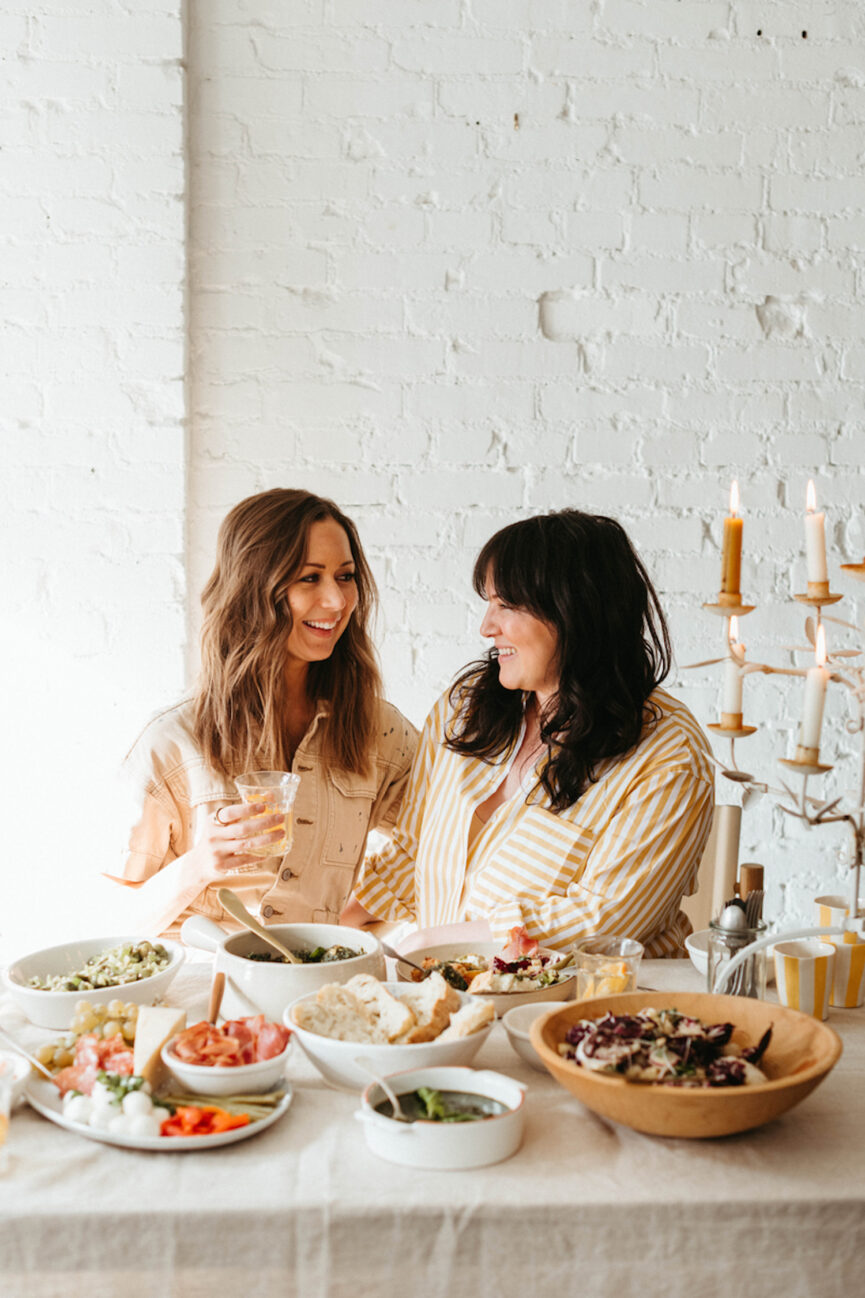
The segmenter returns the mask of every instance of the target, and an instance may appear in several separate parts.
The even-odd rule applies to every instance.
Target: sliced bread
[[[416,1023],[396,1039],[399,1044],[427,1042],[438,1038],[440,1034],[449,1024],[452,1013],[458,1011],[461,1003],[459,994],[438,972],[434,972],[420,984],[408,984],[398,992],[400,1000],[412,1009]]]
[[[438,1041],[446,1041],[468,1036],[483,1029],[495,1019],[495,1010],[491,1002],[473,1001],[465,1004],[451,1016],[449,1025],[438,1037]]]
[[[416,1025],[416,1016],[410,1005],[397,998],[380,982],[370,974],[358,974],[351,978],[345,986],[361,1003],[369,1016],[380,1032],[380,1040],[392,1042],[410,1031]]]
[[[291,1013],[298,1027],[317,1034],[337,1040],[369,1043],[380,1042],[386,1039],[360,999],[344,986],[337,984],[326,984],[319,989],[315,1001],[298,1004]]]

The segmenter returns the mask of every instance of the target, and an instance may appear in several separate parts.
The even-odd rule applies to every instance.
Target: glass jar
[[[759,921],[756,927],[726,928],[716,919],[710,922],[710,934],[708,944],[707,991],[714,992],[721,973],[734,956],[757,939],[765,935],[766,925],[764,921]],[[767,972],[766,948],[761,948],[747,957],[737,968],[728,982],[721,990],[723,994],[743,996],[763,1000],[765,996]]]

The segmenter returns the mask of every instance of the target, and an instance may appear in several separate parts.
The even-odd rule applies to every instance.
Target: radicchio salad
[[[727,1022],[709,1026],[672,1008],[659,1010],[647,1008],[633,1015],[614,1015],[609,1013],[597,1020],[581,1020],[572,1026],[558,1047],[559,1053],[586,1069],[635,1081],[689,1088],[729,1087],[763,1083],[769,1080],[757,1065],[769,1044],[772,1031],[771,1026],[755,1046],[741,1049],[730,1041],[735,1026]]]

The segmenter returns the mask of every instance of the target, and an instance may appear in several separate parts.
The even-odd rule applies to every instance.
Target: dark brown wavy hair
[[[310,664],[307,685],[310,698],[329,705],[322,737],[324,758],[347,771],[367,773],[382,684],[368,625],[377,600],[375,584],[353,523],[329,500],[302,490],[274,489],[244,499],[229,512],[219,529],[216,566],[202,593],[201,676],[195,699],[194,735],[208,764],[230,778],[250,769],[289,769],[285,684],[286,644],[293,622],[284,590],[305,565],[311,525],[331,518],[346,531],[355,568],[358,604],[328,659]]]
[[[645,726],[657,723],[660,713],[648,697],[670,671],[671,651],[667,626],[651,579],[622,527],[612,518],[567,509],[514,523],[498,531],[483,547],[474,566],[473,585],[483,598],[488,581],[503,603],[529,612],[552,628],[557,638],[558,689],[541,715],[541,735],[548,752],[538,779],[556,813],[573,804],[596,776],[600,762],[625,754],[636,745]],[[525,707],[522,693],[501,686],[495,652],[491,647],[484,658],[469,665],[453,684],[450,697],[457,714],[445,743],[450,749],[493,763],[509,754],[518,737]]]

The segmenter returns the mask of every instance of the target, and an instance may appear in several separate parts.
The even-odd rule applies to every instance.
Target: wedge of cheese
[[[186,1015],[184,1011],[168,1007],[141,1006],[138,1014],[133,1054],[133,1070],[135,1075],[142,1075],[154,1091],[168,1073],[159,1057],[162,1047],[170,1038],[184,1029],[186,1025]]]

